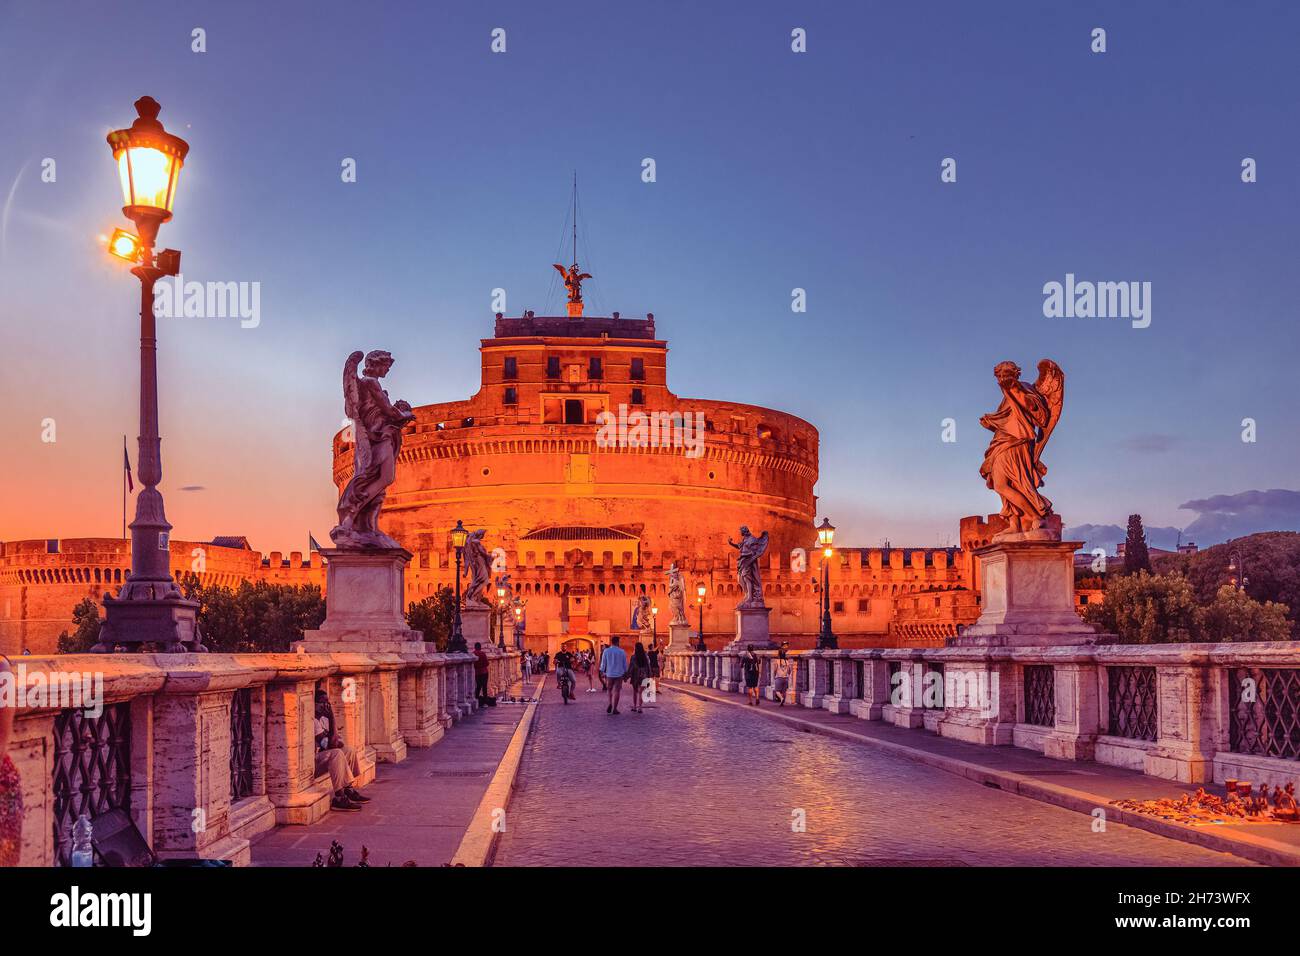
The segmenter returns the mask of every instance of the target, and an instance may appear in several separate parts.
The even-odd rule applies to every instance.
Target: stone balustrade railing
[[[72,826],[83,811],[95,818],[111,810],[125,810],[159,858],[224,859],[247,864],[251,839],[276,825],[310,825],[330,810],[330,777],[315,773],[315,694],[318,684],[328,692],[340,736],[358,752],[361,787],[374,778],[376,762],[401,762],[410,747],[431,747],[455,723],[476,709],[472,654],[220,654],[32,655],[13,659],[13,697],[0,703],[18,706],[9,753],[21,776],[24,807],[21,865],[50,866],[67,863]],[[519,652],[491,649],[490,692],[501,693],[519,676]]]
[[[786,702],[886,722],[979,744],[1019,746],[1062,760],[1096,761],[1186,783],[1221,782],[1229,778],[1267,782],[1271,787],[1300,781],[1300,642],[1014,647],[905,648],[815,651],[790,654],[796,665]],[[670,679],[743,694],[739,651],[681,651],[665,654],[662,674]],[[760,693],[772,700],[771,662],[776,652],[761,650]]]

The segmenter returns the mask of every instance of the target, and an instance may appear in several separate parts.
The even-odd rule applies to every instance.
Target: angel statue
[[[355,436],[353,456],[353,475],[341,494],[337,507],[339,523],[329,534],[338,548],[364,549],[401,547],[397,541],[379,530],[378,520],[388,488],[393,482],[404,427],[416,417],[406,401],[390,402],[380,382],[392,367],[394,361],[389,351],[375,350],[364,355],[365,365],[361,378],[355,373],[364,356],[361,351],[354,351],[346,361],[343,376],[345,414],[352,420]]]
[[[464,593],[463,606],[484,606],[491,607],[491,602],[486,592],[491,579],[492,567],[492,557],[482,542],[487,530],[481,528],[468,535],[464,548],[465,566],[463,574],[469,574],[470,580]]]
[[[666,573],[669,579],[668,594],[672,616],[671,625],[688,625],[685,608],[685,588],[681,571],[674,561]]]
[[[1047,517],[1054,515],[1051,501],[1038,492],[1048,468],[1041,461],[1041,454],[1060,417],[1063,403],[1064,375],[1060,367],[1049,358],[1038,363],[1038,379],[1032,386],[1018,379],[1022,370],[1012,361],[1000,362],[993,371],[1004,397],[997,410],[981,417],[980,424],[994,433],[979,471],[988,486],[1002,498],[1001,515],[1008,519],[1008,532],[1023,532],[1048,528]]]
[[[759,537],[753,536],[747,526],[740,527],[741,541],[738,543],[728,538],[728,544],[740,552],[737,561],[737,569],[738,581],[744,593],[744,598],[737,608],[762,608],[766,606],[763,598],[759,567],[759,560],[766,551],[769,543],[768,531],[764,531]]]
[[[554,264],[554,268],[558,270],[562,277],[565,286],[568,292],[568,302],[573,303],[582,302],[581,289],[581,282],[592,277],[589,273],[579,273],[576,261],[568,270],[560,264]]]

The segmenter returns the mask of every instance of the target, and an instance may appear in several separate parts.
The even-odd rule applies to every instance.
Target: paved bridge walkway
[[[1044,866],[1057,865],[1213,866],[1250,865],[1246,859],[1110,822],[1104,832],[1094,832],[1091,816],[1006,792],[873,746],[799,728],[727,702],[739,697],[665,689],[642,715],[625,712],[607,716],[604,694],[586,694],[580,685],[577,703],[564,706],[552,688],[543,695],[495,858],[496,865],[972,865]],[[940,741],[997,760],[1036,760],[1059,770],[1069,766],[1033,754]],[[794,717],[834,720],[909,736],[917,733],[796,708]]]

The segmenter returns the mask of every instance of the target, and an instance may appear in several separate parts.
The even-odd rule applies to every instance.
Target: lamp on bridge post
[[[455,609],[452,633],[448,647],[449,652],[466,652],[468,649],[462,629],[460,577],[461,560],[463,551],[469,532],[463,527],[463,523],[458,519],[456,527],[449,532],[455,552]]]
[[[131,569],[116,598],[105,596],[106,619],[94,651],[110,652],[118,645],[158,644],[170,651],[203,650],[197,628],[198,603],[184,599],[170,572],[169,533],[172,527],[166,519],[163,497],[158,488],[162,476],[159,428],[157,370],[157,334],[154,300],[155,284],[161,277],[179,274],[180,252],[171,249],[153,252],[160,226],[171,219],[178,177],[189,148],[185,140],[167,132],[157,118],[161,106],[148,95],[134,102],[138,115],[130,127],[109,132],[107,141],[119,170],[124,202],[122,213],[135,224],[136,233],[117,228],[108,246],[110,254],[134,264],[131,272],[141,281],[138,473],[142,487],[137,495],[135,517],[131,524]]]
[[[504,636],[504,621],[507,610],[505,600],[506,588],[499,577],[496,590],[498,598],[498,629],[499,635],[498,646],[501,651],[505,651]]]
[[[516,640],[517,649],[522,652],[524,648],[523,645],[523,636],[519,631],[523,618],[523,602],[517,597],[514,602],[514,611]]]
[[[657,645],[657,616],[659,612],[657,605],[652,605],[651,611],[652,615],[652,646]]]
[[[701,582],[697,585],[697,590],[699,614],[699,619],[698,642],[696,650],[701,651],[706,651],[707,647],[704,638],[703,613],[707,589],[705,584]]]
[[[822,572],[822,605],[821,628],[817,645],[819,649],[837,649],[837,640],[832,630],[828,578],[829,561],[833,554],[833,543],[835,528],[830,523],[828,518],[824,518],[822,524],[816,528],[819,544],[823,549]]]

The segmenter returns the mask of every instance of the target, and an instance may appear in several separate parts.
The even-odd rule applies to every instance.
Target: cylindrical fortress
[[[505,548],[511,565],[533,566],[581,550],[591,563],[633,564],[645,561],[725,555],[742,525],[772,535],[770,550],[785,553],[812,544],[819,433],[809,422],[779,411],[731,402],[679,398],[666,385],[666,342],[655,337],[654,318],[538,317],[528,313],[518,319],[497,318],[495,336],[481,341],[482,386],[470,400],[415,407],[416,421],[405,433],[395,483],[390,487],[380,523],[410,551],[447,550],[447,533],[460,519],[468,529],[487,528],[489,546]],[[345,431],[334,442],[334,479],[341,490],[351,475],[352,445]]]

